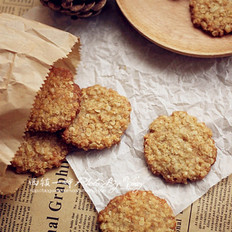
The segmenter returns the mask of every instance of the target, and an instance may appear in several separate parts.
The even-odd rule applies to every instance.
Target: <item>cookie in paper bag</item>
[[[123,195],[116,197],[109,202],[105,209],[99,212],[98,219],[100,226],[101,232],[126,232],[130,231],[149,232],[159,231],[166,232],[175,232],[176,222],[172,210],[165,200],[160,198],[156,196],[150,191],[143,191],[139,190],[137,191],[130,191]]]
[[[127,128],[130,122],[130,118],[131,106],[129,102],[126,97],[120,95],[115,91],[99,85],[95,85],[87,88],[82,89],[81,94],[81,101],[80,112],[69,127],[63,132],[63,137],[67,143],[70,143],[77,147],[85,150],[94,149],[100,149],[108,148],[115,144],[119,143],[122,135]]]
[[[186,183],[189,181],[194,181],[203,179],[209,172],[216,159],[217,151],[214,140],[212,138],[212,131],[203,123],[198,122],[196,118],[187,114],[186,112],[176,111],[170,116],[160,116],[152,122],[149,128],[150,132],[144,136],[144,151],[145,159],[152,173],[159,176],[160,174],[167,182],[174,183]]]
[[[57,133],[41,132],[26,132],[22,142],[13,159],[11,162],[12,166],[16,168],[16,173],[24,173],[28,172],[32,173],[37,176],[43,175],[46,171],[55,167],[59,167],[65,158],[69,151],[69,147],[62,139]]]
[[[74,78],[72,73],[68,70],[61,68],[52,67],[43,85],[36,95],[35,99],[30,115],[27,125],[27,131],[40,131],[55,132],[67,128],[75,117],[79,110],[80,89],[79,86],[74,83]]]

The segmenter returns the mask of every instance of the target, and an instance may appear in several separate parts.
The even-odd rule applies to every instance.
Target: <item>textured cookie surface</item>
[[[126,97],[120,95],[115,91],[111,89],[108,89],[99,85],[95,85],[81,90],[81,103],[80,112],[69,127],[63,132],[63,137],[67,143],[71,143],[76,146],[85,150],[94,149],[99,149],[108,148],[120,141],[122,135],[127,128],[130,121],[131,106],[129,102]]]
[[[188,180],[195,181],[204,178],[210,170],[216,159],[217,151],[214,140],[212,138],[212,131],[203,123],[197,122],[196,118],[187,114],[186,112],[177,111],[170,116],[160,116],[152,122],[149,128],[150,129],[149,133],[144,136],[144,151],[145,159],[151,171],[156,175],[161,175],[167,182],[174,183],[187,183]]]
[[[54,132],[68,127],[73,119],[76,115],[79,109],[80,89],[78,85],[74,84],[73,79],[72,73],[68,70],[61,68],[57,68],[53,67],[43,85],[36,95],[34,103],[31,112],[27,125],[27,130],[34,131],[45,131]]]
[[[230,0],[190,0],[190,10],[191,14],[192,22],[196,27],[200,27],[205,31],[209,33],[213,36],[222,36],[231,32],[232,30],[232,1]]]
[[[153,194],[151,191],[130,191],[123,195],[115,197],[113,200],[111,200],[104,210],[100,211],[98,217],[98,221],[102,232],[126,232],[130,231],[143,232],[174,232],[176,223],[172,210],[165,200],[155,196]]]
[[[12,161],[12,166],[16,168],[16,173],[24,173],[29,172],[33,173],[37,176],[43,175],[48,169],[55,167],[59,167],[65,158],[69,151],[68,147],[56,133],[40,132],[35,133],[33,132],[26,132],[22,143],[15,155]]]

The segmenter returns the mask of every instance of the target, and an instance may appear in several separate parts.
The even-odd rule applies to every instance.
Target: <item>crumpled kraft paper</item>
[[[97,210],[102,210],[111,199],[130,190],[141,189],[151,190],[154,194],[167,200],[176,215],[204,194],[214,185],[227,176],[232,174],[232,81],[232,57],[212,59],[202,59],[183,56],[167,51],[151,43],[144,38],[129,25],[117,7],[115,1],[109,1],[105,9],[98,17],[87,20],[70,21],[66,16],[57,18],[55,13],[45,12],[43,6],[28,12],[28,16],[38,20],[47,20],[51,25],[68,31],[81,37],[82,44],[81,61],[78,69],[77,82],[82,88],[97,84],[112,88],[128,98],[132,105],[131,123],[120,143],[112,148],[101,151],[77,152],[70,154],[67,158],[78,179],[92,200]],[[148,131],[149,124],[160,115],[168,115],[177,110],[184,110],[196,117],[212,129],[213,135],[218,151],[218,157],[209,174],[203,180],[185,185],[178,184],[176,185],[166,184],[162,179],[151,174],[145,163],[143,155],[143,137]]]
[[[80,42],[78,37],[64,31],[56,29],[40,23],[20,17],[7,14],[0,14],[0,177],[0,183],[5,182],[10,171],[6,171],[7,167],[14,155],[20,143],[34,98],[35,94],[41,86],[44,79],[51,65],[67,67],[75,74],[77,65],[80,59],[79,50]],[[8,192],[1,184],[0,189],[1,194]],[[24,178],[17,178],[22,182]],[[12,176],[8,178],[13,179]]]

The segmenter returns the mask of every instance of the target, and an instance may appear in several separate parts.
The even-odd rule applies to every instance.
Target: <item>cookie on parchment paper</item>
[[[67,128],[75,117],[79,110],[80,102],[79,104],[80,94],[80,90],[79,86],[74,83],[74,79],[73,75],[70,71],[63,68],[58,68],[52,67],[43,85],[36,95],[35,99],[30,115],[27,125],[27,130],[32,131],[42,131],[55,132]]]
[[[205,31],[213,36],[222,36],[231,32],[232,30],[232,1],[230,0],[190,0],[190,9],[192,22],[196,27],[200,27],[201,28]]]
[[[81,103],[80,112],[69,127],[63,132],[63,137],[67,143],[70,143],[77,147],[85,150],[94,149],[100,149],[108,148],[115,144],[119,143],[122,135],[127,128],[130,122],[130,118],[131,106],[129,102],[126,97],[120,95],[115,91],[99,85],[95,85],[82,89],[81,94]]]
[[[186,112],[180,111],[176,111],[170,116],[160,116],[152,122],[149,128],[150,132],[144,136],[144,151],[145,159],[152,173],[156,175],[161,175],[167,182],[174,183],[183,183],[187,184],[189,179],[191,181],[201,180],[207,175],[215,161],[216,161],[217,151],[214,140],[212,138],[212,131],[203,123],[198,122],[196,118],[187,114]]]
[[[175,232],[176,222],[172,210],[165,200],[160,198],[156,196],[150,191],[143,191],[139,190],[137,191],[130,191],[123,195],[116,197],[109,202],[105,209],[99,212],[98,219],[98,223],[100,224],[100,228],[102,232],[126,232],[130,231],[149,232]]]
[[[28,172],[32,173],[37,176],[43,175],[49,169],[60,166],[62,162],[65,158],[69,151],[69,147],[62,139],[57,133],[41,132],[26,132],[23,138],[23,140],[12,161],[11,162],[12,166],[16,168],[16,173],[24,173]]]

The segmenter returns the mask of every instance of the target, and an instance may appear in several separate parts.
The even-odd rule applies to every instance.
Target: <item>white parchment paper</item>
[[[131,122],[119,145],[102,151],[78,152],[71,154],[67,158],[78,179],[92,200],[97,210],[102,210],[111,199],[130,190],[141,189],[152,190],[154,194],[166,199],[173,209],[176,215],[208,191],[209,188],[232,173],[232,128],[232,58],[204,59],[181,56],[165,50],[149,42],[133,29],[119,11],[114,1],[108,1],[106,8],[99,16],[90,19],[73,21],[66,17],[61,16],[41,7],[32,10],[26,16],[65,30],[79,36],[82,44],[81,55],[81,61],[76,79],[81,88],[97,84],[112,88],[128,98],[132,105]],[[210,172],[203,180],[185,185],[171,185],[164,182],[161,178],[153,176],[146,166],[143,155],[143,136],[147,133],[149,124],[160,115],[168,115],[177,110],[187,111],[191,115],[196,116],[199,121],[203,121],[212,129],[218,152],[218,157]]]

